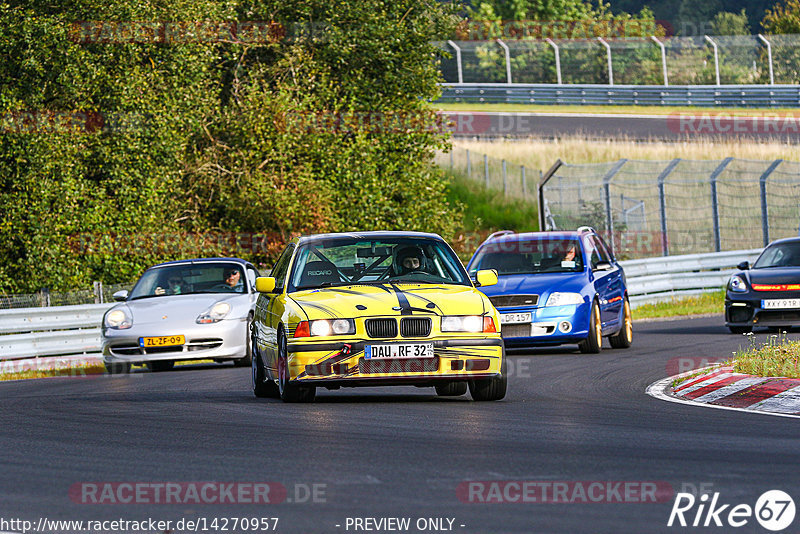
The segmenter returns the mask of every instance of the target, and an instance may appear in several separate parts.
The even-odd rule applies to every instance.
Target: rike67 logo
[[[791,496],[780,490],[771,490],[762,494],[757,500],[753,508],[748,504],[741,504],[733,505],[720,502],[720,492],[715,492],[711,497],[704,493],[698,499],[690,493],[678,493],[672,506],[667,526],[695,527],[726,526],[737,528],[748,524],[753,517],[765,529],[776,532],[784,530],[792,524],[796,514],[795,504]]]

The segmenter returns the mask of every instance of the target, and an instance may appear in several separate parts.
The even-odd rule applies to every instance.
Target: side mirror
[[[749,270],[750,266],[749,261],[744,261],[737,264],[737,268],[740,270]]]
[[[112,296],[112,298],[116,301],[124,301],[128,298],[129,292],[126,290],[122,290],[115,292]]]
[[[604,262],[602,261],[597,263],[593,270],[598,271],[605,271],[612,270],[613,266],[608,262]]]
[[[260,293],[275,293],[276,282],[275,278],[271,277],[258,277],[255,284],[256,291]]]
[[[492,269],[482,270],[477,271],[476,276],[476,284],[478,287],[489,286],[494,285],[498,283],[498,275],[496,270]]]

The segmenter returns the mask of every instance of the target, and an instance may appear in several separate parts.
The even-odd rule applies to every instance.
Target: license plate
[[[761,301],[761,307],[764,309],[785,309],[800,308],[800,299],[796,298],[791,299],[765,299]]]
[[[185,336],[181,335],[174,335],[172,336],[142,337],[139,341],[140,347],[146,348],[151,347],[157,347],[176,346],[185,344]]]
[[[529,312],[525,313],[513,313],[501,314],[501,324],[529,323],[531,322],[532,314]]]
[[[426,343],[424,344],[398,344],[376,345],[366,345],[364,349],[365,359],[379,359],[402,358],[434,358],[433,343]]]

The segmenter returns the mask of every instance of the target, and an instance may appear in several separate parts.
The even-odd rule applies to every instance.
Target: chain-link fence
[[[106,285],[101,282],[95,282],[92,288],[81,289],[67,292],[52,292],[47,289],[43,289],[36,293],[30,294],[9,295],[0,293],[0,309],[57,306],[92,304],[97,304],[109,302],[113,302],[113,294],[118,291],[131,289],[134,283]]]
[[[459,147],[454,145],[448,153],[439,152],[434,159],[439,166],[478,182],[491,189],[502,190],[507,197],[519,200],[527,200],[536,203],[536,190],[541,174],[538,169],[532,169],[500,159],[490,157],[487,155]]]
[[[758,161],[729,158],[722,160],[688,160],[679,158],[669,161],[638,161],[630,160],[593,164],[563,164],[540,184],[545,229],[573,229],[583,225],[593,226],[606,235],[621,257],[628,258],[759,248],[774,239],[798,235],[800,223],[800,163],[780,160]]]
[[[743,36],[701,36],[664,38],[590,39],[567,40],[563,39],[532,40],[446,41],[436,43],[443,52],[440,65],[446,83],[499,83],[657,85],[702,85],[795,84],[800,83],[800,35],[747,35]]]

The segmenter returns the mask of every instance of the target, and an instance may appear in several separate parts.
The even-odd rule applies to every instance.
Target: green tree
[[[784,0],[783,2],[777,3],[770,9],[767,9],[766,13],[762,21],[762,25],[766,32],[772,34],[800,34],[800,0]]]
[[[743,8],[740,13],[722,12],[716,13],[711,21],[711,31],[713,35],[721,36],[736,35],[751,35],[745,10]]]

